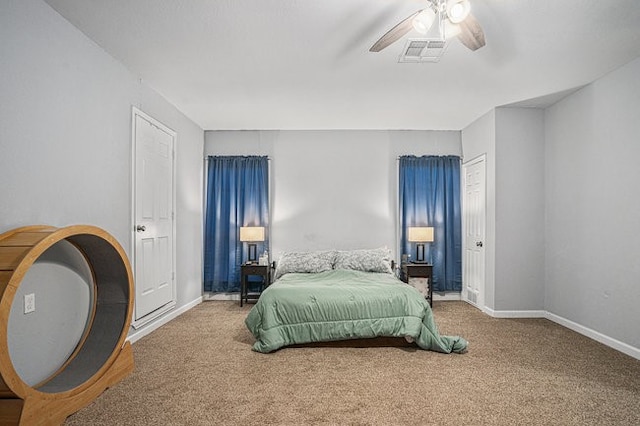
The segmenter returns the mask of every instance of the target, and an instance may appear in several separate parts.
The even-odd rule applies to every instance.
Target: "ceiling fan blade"
[[[467,47],[473,51],[474,51],[486,45],[484,33],[479,23],[473,15],[469,14],[466,19],[459,24],[461,32],[458,36],[458,39]]]
[[[396,41],[409,32],[412,28],[412,21],[417,15],[421,13],[423,9],[416,12],[399,23],[390,30],[379,39],[369,50],[371,52],[378,52],[390,45]]]

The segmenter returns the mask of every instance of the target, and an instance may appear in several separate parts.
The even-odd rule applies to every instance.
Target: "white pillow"
[[[319,251],[315,252],[283,252],[276,264],[275,280],[288,273],[317,273],[332,270],[335,259],[335,251]]]
[[[377,249],[358,250],[344,251],[340,251],[336,252],[336,258],[334,266],[335,269],[347,269],[366,272],[393,273],[391,266],[391,251],[387,248],[381,248]]]

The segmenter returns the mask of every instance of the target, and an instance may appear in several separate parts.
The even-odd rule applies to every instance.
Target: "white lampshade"
[[[468,0],[449,0],[447,4],[447,15],[450,21],[455,24],[459,23],[466,19],[470,12],[470,4]]]
[[[425,9],[418,15],[413,19],[412,24],[414,29],[421,34],[426,34],[431,27],[435,19],[435,12],[430,8]]]
[[[407,238],[409,242],[434,242],[434,227],[409,227],[408,230],[408,238]]]
[[[240,241],[247,242],[259,242],[265,240],[265,227],[240,227]]]

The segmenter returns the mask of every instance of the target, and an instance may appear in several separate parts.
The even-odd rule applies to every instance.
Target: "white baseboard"
[[[143,328],[139,329],[128,335],[127,339],[130,343],[134,343],[141,338],[149,334],[170,321],[174,319],[183,313],[203,302],[203,297],[201,296],[196,299],[184,305],[178,309],[172,311],[166,315],[159,318],[155,321],[149,323]]]
[[[498,311],[491,309],[487,307],[483,307],[483,311],[489,315],[496,318],[546,318],[547,311],[542,310],[524,310],[502,311]]]
[[[434,292],[433,295],[433,300],[436,301],[458,301],[462,300],[461,297],[461,293],[459,292],[450,292],[438,293]]]
[[[570,329],[619,351],[636,359],[640,360],[640,349],[632,346],[594,330],[557,315],[549,312],[547,312],[546,318],[554,322]]]
[[[498,311],[485,307],[482,310],[489,315],[496,318],[545,318],[558,324],[610,347],[634,358],[640,360],[640,349],[632,346],[594,330],[572,321],[547,311],[541,310],[505,311]]]
[[[235,300],[239,301],[240,299],[240,294],[239,292],[231,293],[216,293],[206,292],[203,297],[204,302],[205,301],[216,300]]]

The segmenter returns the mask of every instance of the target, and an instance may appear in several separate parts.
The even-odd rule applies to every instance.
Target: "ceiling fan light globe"
[[[457,24],[465,20],[470,12],[470,4],[468,0],[449,0],[447,4],[447,16],[452,23]]]
[[[461,33],[461,29],[459,25],[457,24],[452,23],[449,19],[444,22],[444,38],[448,40],[449,39],[456,37]]]
[[[435,13],[430,9],[425,9],[418,15],[413,19],[412,23],[413,27],[418,33],[422,34],[426,34],[431,27],[435,19]]]

